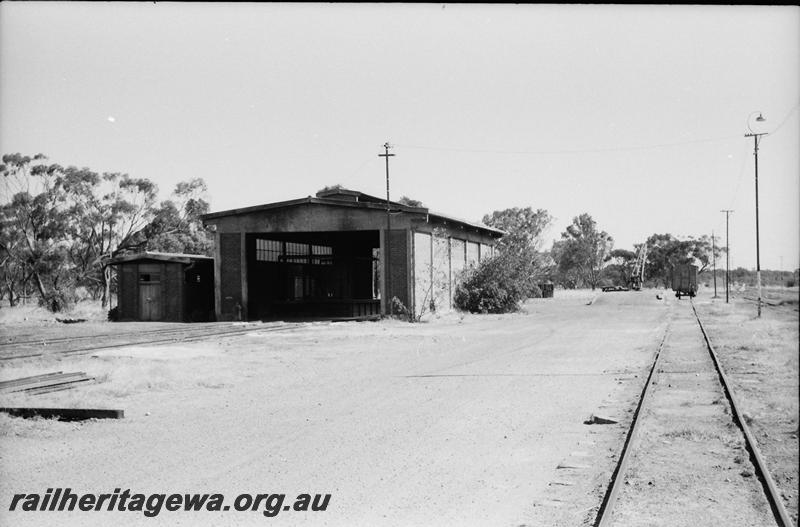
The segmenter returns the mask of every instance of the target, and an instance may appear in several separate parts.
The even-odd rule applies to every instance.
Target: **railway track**
[[[640,439],[643,429],[655,427],[649,421],[657,420],[657,412],[651,410],[657,397],[668,398],[677,391],[664,391],[663,385],[670,381],[677,385],[690,374],[706,382],[703,386],[708,387],[714,384],[719,395],[723,396],[730,410],[728,428],[738,430],[769,508],[774,524],[781,527],[790,527],[794,525],[784,505],[780,491],[775,484],[755,439],[747,424],[736,396],[718,358],[715,350],[693,303],[691,303],[692,317],[701,334],[707,356],[704,365],[702,356],[696,355],[690,359],[669,360],[671,367],[681,363],[693,365],[686,371],[667,372],[663,370],[666,343],[672,330],[672,321],[668,326],[656,352],[649,374],[642,391],[618,461],[593,523],[594,527],[607,527],[615,524],[619,515],[648,506],[646,500],[630,503],[635,500],[627,475],[641,468],[636,465],[654,454],[643,446],[644,441]],[[739,507],[740,503],[723,503],[715,506],[728,509]],[[621,501],[628,509],[617,514]],[[650,516],[650,521],[658,519],[659,509]],[[660,393],[653,393],[661,382]],[[655,443],[649,438],[650,446]],[[627,493],[626,499],[620,497]],[[734,463],[743,463],[740,459]],[[620,521],[617,525],[626,525]],[[698,380],[695,385],[702,385]],[[658,465],[663,473],[664,468]]]
[[[30,338],[32,335],[23,335],[21,340],[13,340],[0,343],[0,362],[49,356],[63,356],[78,355],[99,350],[135,346],[182,342],[189,342],[212,338],[229,337],[255,331],[266,332],[284,331],[296,328],[296,324],[277,323],[273,324],[256,323],[240,324],[211,324],[200,326],[185,326],[141,331],[95,335],[80,335],[72,337],[46,338]]]
[[[773,299],[761,298],[762,307],[763,306],[777,307],[786,306],[791,307],[792,303],[789,301],[785,301]],[[734,298],[740,298],[743,300],[756,304],[758,303],[758,297],[751,297],[742,295]],[[795,301],[795,308],[797,303]]]
[[[18,334],[5,337],[5,341],[0,342],[0,350],[21,346],[30,345],[40,345],[44,343],[47,345],[57,344],[63,342],[93,340],[109,338],[119,338],[120,336],[137,335],[158,335],[185,332],[189,330],[203,330],[211,328],[221,329],[238,327],[233,323],[209,323],[207,324],[194,324],[190,327],[185,325],[164,328],[162,327],[155,329],[138,329],[135,331],[130,331],[107,333],[79,335],[57,338],[50,338],[42,337],[34,333]],[[241,328],[241,324],[237,325]]]

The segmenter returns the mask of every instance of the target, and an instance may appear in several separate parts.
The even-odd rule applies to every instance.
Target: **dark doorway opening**
[[[380,315],[380,300],[378,296],[377,279],[380,240],[379,231],[277,233],[247,234],[247,269],[249,318],[266,320],[316,318],[356,318]]]

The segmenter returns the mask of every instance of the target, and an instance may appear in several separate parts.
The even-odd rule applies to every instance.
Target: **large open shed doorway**
[[[391,231],[388,227],[386,200],[355,191],[339,188],[317,192],[317,196],[253,206],[203,215],[204,225],[215,232],[215,295],[217,320],[312,318],[362,318],[397,313],[413,316],[423,313],[415,307],[431,303],[414,295],[419,292],[451,296],[456,277],[468,264],[471,247],[491,247],[504,232],[432,212],[425,208],[390,202]],[[428,234],[429,258],[415,248],[418,233]],[[446,278],[447,291],[437,286],[439,275]],[[444,242],[433,244],[433,234],[440,232]]]
[[[375,316],[380,314],[380,291],[378,269],[380,240],[379,231],[349,231],[270,233],[247,234],[246,238],[248,315],[251,319],[342,318]]]

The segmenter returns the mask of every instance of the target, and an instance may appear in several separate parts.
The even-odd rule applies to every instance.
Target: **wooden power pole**
[[[729,214],[735,211],[731,210],[724,210],[720,210],[726,214],[726,273],[725,277],[726,297],[726,303],[730,302],[729,301],[729,279],[730,257],[729,234]]]
[[[717,286],[716,263],[716,252],[715,237],[713,229],[712,231],[712,246],[713,276],[714,290],[714,294],[713,298],[717,299]]]
[[[391,276],[391,227],[390,204],[389,167],[389,157],[396,155],[389,153],[390,144],[387,142],[383,145],[386,152],[377,155],[385,158],[386,186],[386,200],[387,230],[385,240],[385,264],[384,268],[385,276],[384,280],[385,286],[386,301],[388,306],[389,316],[393,315]]]

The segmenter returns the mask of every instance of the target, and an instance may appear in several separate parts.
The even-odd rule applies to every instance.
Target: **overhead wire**
[[[729,200],[728,210],[735,210],[739,194],[744,176],[745,169],[748,164],[749,156],[749,147],[746,143],[743,147],[744,151],[741,164],[732,196]]]
[[[575,154],[634,151],[674,147],[695,144],[725,141],[740,137],[739,135],[729,136],[650,145],[628,146],[588,149],[542,150],[510,150],[476,149],[423,145],[395,144],[396,147],[411,149],[458,152],[463,153],[479,153],[509,155],[550,155]],[[730,203],[729,210],[734,210],[740,192],[745,169],[749,158],[746,152],[743,156],[733,194]],[[774,136],[789,120],[800,106],[800,101],[789,110],[777,127],[769,133]],[[716,234],[724,222],[719,219],[714,230]]]
[[[627,146],[592,149],[556,150],[504,150],[472,149],[452,147],[446,147],[422,145],[414,145],[396,144],[397,147],[413,149],[460,152],[465,153],[481,153],[515,155],[548,155],[571,154],[594,153],[630,151],[654,149],[688,145],[689,144],[705,143],[729,140],[739,136],[726,136],[724,137],[701,139],[671,143],[667,143],[651,145]]]
[[[370,157],[366,159],[365,160],[356,170],[351,172],[349,177],[352,177],[358,175],[361,171],[369,162],[373,161],[373,157]]]
[[[748,164],[750,149],[749,143],[743,143],[744,154],[743,156],[734,190],[732,196],[729,200],[729,205],[726,209],[735,211],[742,184],[745,169]],[[789,120],[800,106],[800,102],[798,102],[787,112],[785,116],[776,128],[773,129],[769,134],[774,136]],[[724,224],[724,220],[720,219],[715,227],[715,233],[720,228],[721,224]]]
[[[782,128],[797,109],[800,108],[800,102],[797,102],[787,113],[787,114],[778,126],[771,132],[770,131],[770,135],[774,135]]]

